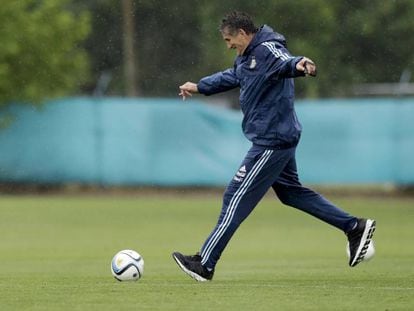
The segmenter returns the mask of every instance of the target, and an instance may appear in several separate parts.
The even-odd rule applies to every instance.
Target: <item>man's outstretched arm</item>
[[[200,93],[206,95],[210,95],[230,90],[239,86],[239,81],[236,76],[233,68],[220,72],[218,72],[209,76],[202,78],[197,84],[192,82],[187,82],[180,86],[179,87],[180,91],[179,95],[183,97],[183,100],[195,93]]]

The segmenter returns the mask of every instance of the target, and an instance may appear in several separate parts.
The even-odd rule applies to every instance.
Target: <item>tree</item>
[[[353,84],[376,82],[397,82],[404,68],[414,72],[414,55],[411,48],[414,44],[414,36],[410,35],[414,27],[414,0],[387,1],[373,0],[339,0],[335,1],[315,0],[302,0],[298,1],[284,0],[235,0],[231,1],[213,0],[181,1],[155,0],[134,0],[135,28],[135,47],[137,51],[138,84],[143,96],[172,96],[176,95],[178,85],[187,80],[196,80],[207,74],[232,66],[235,55],[227,50],[217,29],[221,18],[229,10],[242,10],[251,14],[258,24],[267,24],[286,36],[290,52],[294,55],[305,55],[317,62],[319,73],[317,79],[296,79],[296,93],[298,97],[335,97],[351,95],[350,88]],[[73,11],[83,8],[91,11],[93,30],[85,45],[91,58],[93,71],[93,81],[97,81],[102,72],[110,72],[113,78],[108,93],[112,95],[124,95],[125,83],[122,73],[122,18],[120,0],[71,0]]]
[[[414,36],[410,35],[414,26],[414,2],[410,0],[389,1],[349,0],[334,1],[314,0],[299,1],[281,0],[275,1],[267,0],[205,1],[199,8],[205,13],[201,14],[206,46],[212,46],[215,50],[205,50],[202,59],[207,61],[205,66],[213,66],[216,71],[226,62],[228,67],[232,62],[227,56],[223,57],[220,47],[220,36],[214,32],[220,17],[229,10],[235,9],[248,11],[260,25],[265,23],[286,36],[290,52],[294,55],[305,55],[317,62],[319,72],[318,79],[296,79],[297,97],[328,97],[349,96],[351,86],[363,82],[397,82],[404,69],[414,70],[414,55],[411,48],[414,44]],[[207,36],[212,33],[216,36]]]
[[[355,83],[398,82],[404,69],[414,70],[414,56],[412,49],[414,42],[414,36],[411,35],[414,28],[414,2],[410,0],[388,1],[348,0],[332,3],[334,17],[337,22],[336,32],[326,44],[332,48],[329,50],[331,81],[325,81],[323,87],[326,88],[328,84],[340,85],[345,89]]]
[[[66,9],[67,0],[20,0],[18,1],[4,1],[0,7],[0,40],[2,46],[0,50],[0,107],[13,102],[36,104],[47,98],[71,94],[71,92],[78,90],[80,85],[88,79],[88,64],[86,52],[77,46],[85,39],[89,32],[89,15],[85,12],[81,12],[77,15]]]

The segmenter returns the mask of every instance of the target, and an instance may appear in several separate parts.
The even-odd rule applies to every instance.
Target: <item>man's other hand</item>
[[[187,82],[180,86],[179,85],[180,93],[177,95],[182,96],[183,101],[184,100],[188,97],[191,97],[193,93],[198,93],[198,91],[197,84],[196,84],[192,82]]]
[[[304,57],[296,64],[296,69],[305,73],[305,75],[309,75],[315,77],[317,73],[316,66],[314,62],[308,58]]]

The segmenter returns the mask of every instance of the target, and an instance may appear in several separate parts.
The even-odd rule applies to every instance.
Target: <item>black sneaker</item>
[[[201,263],[201,257],[198,252],[196,255],[186,256],[178,252],[174,252],[172,255],[174,259],[182,270],[197,281],[202,282],[207,281],[212,279],[214,274],[214,270],[208,271]]]
[[[200,252],[198,252],[194,255],[184,256],[188,258],[188,260],[192,261],[201,262],[202,258],[200,254]]]
[[[372,238],[375,228],[376,223],[375,220],[367,219],[358,219],[357,227],[346,234],[348,238],[350,255],[349,262],[349,266],[353,267],[362,261],[363,261]]]

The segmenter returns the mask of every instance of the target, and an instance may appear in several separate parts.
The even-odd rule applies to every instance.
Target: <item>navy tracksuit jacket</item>
[[[237,57],[233,68],[206,77],[200,80],[197,86],[201,94],[210,95],[240,87],[240,103],[243,114],[242,128],[245,135],[253,144],[227,188],[224,195],[222,210],[217,224],[205,242],[201,250],[202,264],[209,268],[214,268],[228,242],[242,221],[248,216],[271,186],[280,200],[285,204],[302,210],[346,232],[354,225],[356,218],[339,209],[320,195],[309,189],[302,186],[299,180],[296,167],[295,152],[302,128],[297,118],[294,108],[294,78],[305,74],[296,70],[296,64],[303,57],[292,57],[286,47],[285,38],[272,30],[269,26],[264,25],[260,28],[242,55]]]

